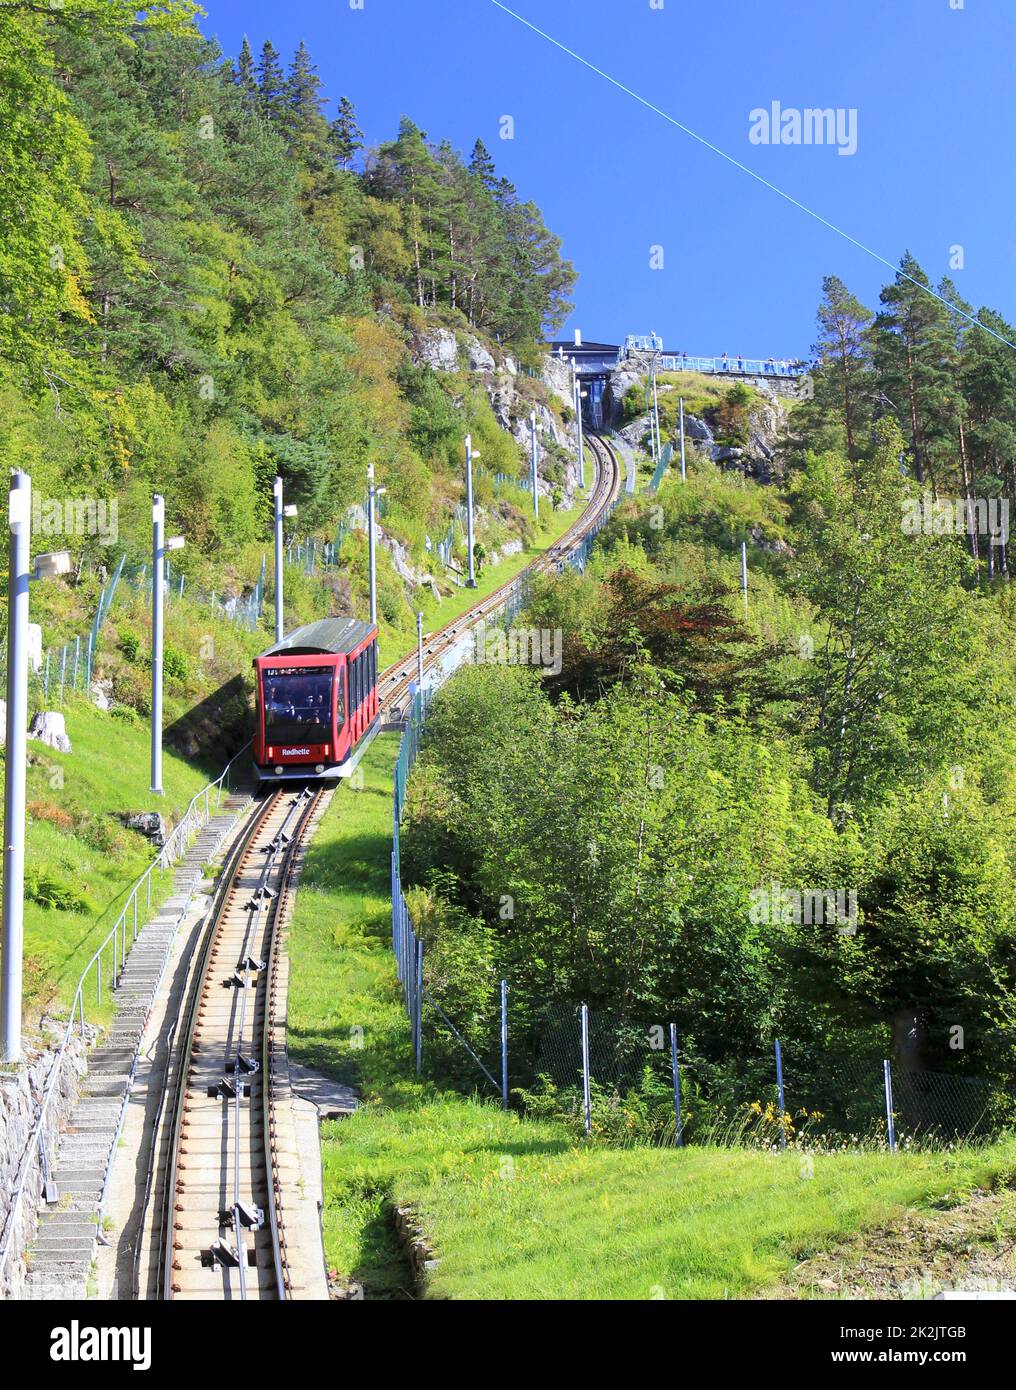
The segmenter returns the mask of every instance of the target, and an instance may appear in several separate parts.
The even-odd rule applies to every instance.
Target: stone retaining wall
[[[14,1071],[0,1071],[0,1240],[6,1233],[11,1201],[36,1116],[66,1022],[44,1021],[42,1038],[33,1045],[26,1043],[26,1063]],[[0,1297],[21,1298],[26,1278],[24,1254],[35,1237],[44,1184],[40,1150],[37,1145],[26,1179],[24,1191],[13,1230],[12,1243],[0,1281]],[[75,1028],[61,1061],[59,1074],[46,1116],[45,1141],[51,1170],[54,1164],[59,1133],[66,1126],[77,1097],[79,1079],[88,1071],[85,1056],[87,1041]]]

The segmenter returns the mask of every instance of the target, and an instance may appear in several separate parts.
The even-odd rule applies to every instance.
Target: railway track
[[[259,806],[227,864],[194,975],[185,1014],[163,1199],[160,1281],[162,1296],[169,1299],[287,1299],[299,1290],[287,1249],[284,1196],[288,1168],[296,1166],[278,1121],[275,1076],[285,1057],[284,1019],[277,1016],[281,932],[299,851],[327,789],[319,787],[271,791]]]
[[[284,1017],[280,1013],[281,934],[303,844],[329,789],[319,783],[303,788],[290,786],[267,792],[228,859],[193,974],[181,1023],[175,1090],[171,1090],[161,1211],[157,1211],[158,1285],[162,1298],[181,1300],[286,1300],[301,1292],[287,1242],[285,1191],[298,1175],[295,1151],[279,1116],[275,1080],[285,1063]],[[561,565],[606,514],[620,487],[621,472],[612,448],[597,436],[588,436],[597,473],[588,504],[579,520],[523,574],[545,573]],[[434,664],[471,626],[498,613],[522,579],[520,574],[427,639],[424,668]],[[381,674],[382,703],[390,719],[403,713],[418,666],[415,651]]]
[[[620,490],[622,472],[613,448],[601,436],[587,433],[584,438],[590,446],[596,465],[596,478],[590,495],[589,504],[577,520],[556,543],[521,573],[495,590],[467,612],[427,637],[424,644],[424,670],[434,664],[461,639],[462,635],[482,621],[492,617],[505,605],[515,588],[527,578],[559,568],[590,531],[601,522]],[[417,677],[417,654],[414,650],[380,674],[379,685],[382,707],[388,718],[398,720],[408,711],[410,687]]]

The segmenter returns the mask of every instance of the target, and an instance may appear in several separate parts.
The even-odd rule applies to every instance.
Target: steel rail
[[[619,493],[621,469],[615,452],[604,438],[587,430],[584,439],[592,444],[597,463],[597,477],[590,494],[589,503],[581,515],[556,542],[521,572],[491,592],[470,609],[432,634],[425,649],[424,671],[433,666],[468,631],[483,619],[492,616],[505,606],[518,586],[535,574],[541,574],[560,567],[584,540],[605,518]],[[402,713],[403,703],[416,674],[417,654],[414,650],[387,668],[379,676],[382,707],[390,713]]]
[[[283,907],[291,882],[295,856],[325,787],[272,789],[233,851],[207,930],[191,986],[179,1056],[161,1219],[160,1286],[164,1298],[187,1292],[176,1277],[183,1266],[179,1251],[201,1252],[203,1267],[236,1269],[239,1300],[248,1299],[248,1255],[258,1264],[256,1243],[248,1249],[243,1235],[247,1224],[256,1232],[263,1228],[265,1212],[254,1206],[255,1187],[263,1175],[271,1247],[272,1289],[259,1278],[257,1295],[287,1298],[290,1288],[275,1147],[274,1067],[264,1066],[275,1024],[273,979],[278,959]],[[226,1060],[218,1073],[232,1088],[222,1092],[221,1126],[203,1156],[219,1155],[201,1176],[207,1183],[218,1163],[218,1187],[228,1202],[205,1237],[184,1241],[181,1216],[188,1213],[188,1183],[180,1177],[186,1166],[180,1157],[190,1153],[195,1172],[200,1173],[200,1138],[184,1143],[191,1083],[197,1065],[214,1061],[219,1048],[226,1047]],[[209,1004],[212,969],[220,949],[237,949],[235,979],[241,1000],[219,1019],[204,1024],[202,1016]],[[266,854],[241,923],[235,920],[237,899],[258,853]],[[262,1135],[256,1137],[253,1105],[244,1108],[244,1085],[247,1077],[261,1085]],[[249,1021],[256,1034],[261,1010],[261,1063],[244,1054]],[[229,1278],[202,1296],[236,1296]],[[243,1164],[250,1165],[251,1202],[244,1201]],[[214,1235],[220,1230],[231,1230],[234,1243],[232,1250]],[[197,1128],[210,1117],[191,1105],[191,1116]],[[260,940],[266,960],[253,959]],[[289,804],[280,823],[278,813],[288,800]],[[201,1198],[200,1183],[189,1196]],[[252,1079],[260,1068],[259,1083]]]

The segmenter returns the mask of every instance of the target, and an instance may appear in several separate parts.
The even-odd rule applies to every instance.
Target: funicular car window
[[[331,717],[333,673],[330,669],[318,667],[265,668],[262,679],[265,719],[265,741],[271,745],[330,743],[332,739]]]

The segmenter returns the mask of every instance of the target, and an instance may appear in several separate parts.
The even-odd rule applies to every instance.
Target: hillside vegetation
[[[467,1094],[483,1080],[476,1071],[464,1094],[452,1087],[430,1019],[426,1023],[423,1079],[417,1078],[391,950],[389,892],[391,776],[397,741],[385,735],[368,752],[363,789],[340,787],[308,852],[291,929],[290,1054],[359,1088],[361,1105],[353,1117],[323,1126],[325,1248],[335,1290],[369,1298],[412,1296],[478,1299],[665,1299],[754,1297],[779,1288],[796,1263],[854,1233],[897,1219],[905,1206],[952,1208],[971,1191],[1011,1183],[1014,1159],[1012,1143],[951,1153],[787,1152],[706,1144],[683,1149],[615,1146],[608,1133],[583,1142],[570,1124],[503,1112],[494,1100]],[[394,1206],[409,1207],[438,1264],[417,1292],[395,1238],[391,1215]]]
[[[673,1129],[669,1049],[646,1043],[653,1025],[676,1022],[690,1101],[689,1134],[775,1100],[774,1040],[782,1041],[791,1130],[879,1135],[883,1057],[896,1069],[899,1126],[909,1133],[965,1134],[1010,1124],[1016,1052],[1016,896],[1014,892],[1016,764],[1008,726],[1016,689],[1007,526],[980,533],[951,523],[957,501],[1003,502],[1012,480],[993,448],[1010,426],[1006,349],[985,331],[921,292],[921,270],[908,257],[876,317],[859,308],[837,281],[826,282],[812,397],[794,405],[770,485],[757,484],[690,447],[687,484],[672,470],[658,493],[623,503],[601,536],[587,572],[541,580],[519,625],[563,633],[560,670],[492,663],[460,673],[436,699],[409,792],[402,864],[435,995],[481,1053],[497,1055],[499,980],[506,979],[523,1042],[514,1048],[521,1096],[535,1112],[576,1118],[575,1075],[547,1053],[563,1013],[583,1001],[609,1021],[616,1051],[634,1058],[607,1083],[598,1120],[607,1132],[657,1138]],[[748,555],[748,604],[740,593],[740,546]]]
[[[121,554],[142,562],[150,549],[150,495],[165,493],[168,531],[188,540],[177,561],[188,582],[227,597],[251,590],[271,534],[271,479],[280,473],[300,516],[293,533],[332,543],[351,505],[363,503],[369,463],[386,489],[381,525],[403,568],[382,550],[379,599],[383,617],[393,629],[409,631],[412,619],[410,566],[451,590],[428,542],[444,537],[463,492],[462,437],[470,431],[484,458],[477,480],[482,555],[534,540],[525,495],[494,491],[493,475],[525,473],[525,456],[491,406],[495,377],[505,375],[520,418],[537,406],[559,422],[562,414],[536,376],[541,335],[561,322],[575,275],[535,207],[502,178],[479,140],[467,162],[446,143],[430,142],[407,116],[388,142],[368,144],[349,98],[326,101],[306,47],[286,63],[268,40],[255,60],[247,44],[233,62],[197,33],[189,0],[155,6],[138,26],[129,6],[70,0],[49,10],[15,0],[0,11],[0,55],[4,63],[0,218],[19,232],[0,251],[5,310],[0,328],[0,441],[10,465],[30,470],[40,505],[37,548],[69,545],[77,557],[111,569]],[[323,602],[345,613],[364,601],[367,579],[362,516],[354,518]],[[116,506],[115,524],[66,537],[57,504],[76,498]],[[472,348],[437,373],[424,364],[427,336],[443,326]],[[560,446],[548,440],[545,477],[560,480]],[[65,635],[58,621],[47,629],[47,642]]]

